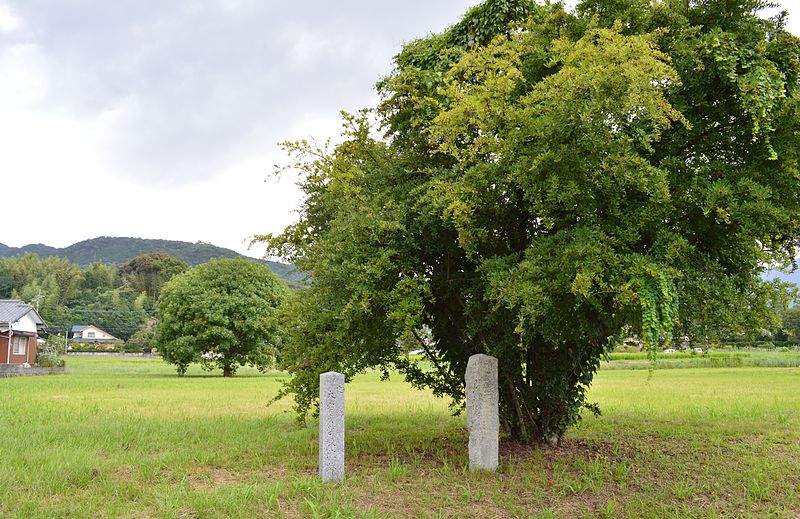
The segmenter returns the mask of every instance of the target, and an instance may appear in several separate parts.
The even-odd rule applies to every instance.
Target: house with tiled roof
[[[98,349],[113,349],[119,340],[118,338],[106,332],[100,328],[94,325],[76,325],[71,328],[71,340],[73,347],[82,348],[88,346]]]
[[[0,300],[0,364],[11,365],[31,365],[35,363],[37,351],[36,349],[38,334],[46,329],[46,325],[36,309],[20,300]]]

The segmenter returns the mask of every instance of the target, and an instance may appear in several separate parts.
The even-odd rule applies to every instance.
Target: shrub
[[[61,351],[62,345],[59,337],[51,335],[46,338],[44,343],[39,345],[36,359],[35,366],[40,367],[53,368],[62,367],[65,365],[65,361],[61,355]]]
[[[127,352],[140,352],[151,353],[153,349],[155,338],[152,325],[148,323],[146,323],[130,337],[126,343],[125,350]]]
[[[143,353],[144,350],[141,344],[134,342],[130,341],[126,342],[122,349],[126,353]]]
[[[88,345],[79,346],[70,348],[68,352],[75,353],[118,353],[123,351],[123,347],[117,344],[111,348],[97,348],[96,346]]]
[[[717,368],[722,367],[740,367],[743,365],[743,361],[742,356],[731,354],[726,355],[714,356],[709,359],[709,366]]]

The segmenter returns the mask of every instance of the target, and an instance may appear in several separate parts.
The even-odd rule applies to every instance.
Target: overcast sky
[[[279,231],[295,219],[300,197],[291,177],[273,178],[273,163],[286,161],[276,142],[312,136],[322,140],[339,132],[339,109],[352,110],[375,104],[374,82],[391,70],[391,60],[404,42],[441,30],[456,21],[476,0],[337,1],[217,0],[156,1],[152,0],[0,0],[0,190],[6,207],[0,228],[0,242],[14,247],[37,242],[59,247],[98,236],[127,236],[209,242],[257,256],[261,250],[247,250],[248,236]],[[799,0],[782,2],[791,12],[800,12]],[[790,17],[790,29],[797,35],[800,21]]]

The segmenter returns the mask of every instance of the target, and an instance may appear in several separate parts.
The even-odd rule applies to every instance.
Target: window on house
[[[95,332],[87,332],[87,337],[90,338],[94,338],[95,336]]]
[[[23,336],[14,336],[13,345],[13,355],[26,355],[27,337]]]

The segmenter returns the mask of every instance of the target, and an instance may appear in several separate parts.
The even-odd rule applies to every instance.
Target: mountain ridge
[[[80,241],[63,248],[58,248],[39,243],[31,244],[20,247],[12,247],[0,242],[0,257],[20,256],[28,252],[34,253],[43,258],[53,256],[62,257],[82,267],[98,261],[108,263],[121,264],[139,255],[154,252],[162,252],[195,266],[216,258],[243,258],[264,264],[281,277],[291,282],[300,282],[306,277],[293,266],[294,265],[250,257],[229,249],[199,241],[195,243],[175,240],[152,239],[129,237],[114,237],[102,236]]]

